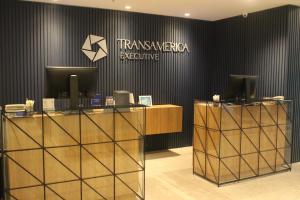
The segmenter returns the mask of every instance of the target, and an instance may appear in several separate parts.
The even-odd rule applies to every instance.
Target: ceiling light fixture
[[[131,8],[131,6],[127,6],[129,5],[125,6],[126,11],[127,10],[130,10]]]
[[[184,15],[185,17],[189,17],[190,15],[190,13],[185,13]]]

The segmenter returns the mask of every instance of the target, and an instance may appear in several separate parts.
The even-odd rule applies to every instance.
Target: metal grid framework
[[[29,199],[23,195],[30,194],[31,198],[35,198],[39,195],[39,199],[74,199],[74,192],[77,199],[91,199],[91,197],[97,199],[119,199],[120,195],[127,194],[123,199],[145,199],[145,155],[144,151],[145,121],[145,106],[133,106],[136,108],[123,108],[113,107],[103,108],[107,112],[112,112],[111,124],[112,128],[110,134],[103,126],[108,125],[99,123],[88,110],[79,109],[68,116],[73,115],[76,120],[71,123],[78,128],[79,137],[74,137],[74,133],[70,132],[63,122],[58,120],[49,113],[44,111],[41,115],[41,120],[37,123],[41,123],[41,140],[39,140],[31,134],[28,130],[21,126],[4,113],[1,113],[1,141],[2,163],[3,175],[2,179],[4,183],[3,194],[4,199]],[[17,130],[17,134],[27,138],[32,147],[19,145],[18,148],[7,148],[7,138],[6,127],[7,121]],[[60,137],[67,137],[69,142],[64,144],[54,141],[55,145],[51,145],[47,144],[47,136],[51,131],[47,130],[45,123],[50,123],[59,130]],[[23,181],[16,187],[12,187],[8,176],[13,174],[9,174],[8,162],[27,176],[28,180]],[[39,173],[32,170],[29,165],[30,159],[25,163],[16,155],[20,153],[30,157],[38,155],[40,160],[40,168]],[[83,141],[83,135],[87,134],[83,126],[94,126],[101,141]],[[140,111],[138,122],[133,123],[124,113],[122,109],[136,109]],[[79,161],[76,169],[73,163],[69,163],[60,155],[56,153],[61,150],[68,155],[75,153]],[[59,173],[60,170],[70,175],[67,177],[60,177],[59,180],[50,180],[50,174]],[[122,140],[122,135],[117,136],[119,131],[124,134],[124,126],[130,127],[131,132],[127,132],[131,137]],[[93,168],[89,169],[85,164],[85,159],[86,155],[93,159]],[[104,145],[104,151],[100,152],[95,151],[91,146]],[[56,171],[50,167],[50,158],[52,163],[55,163],[62,168]],[[93,174],[96,165],[98,168],[107,172],[103,174]],[[103,155],[111,154],[111,160],[106,162],[101,160]],[[138,146],[137,149],[127,148],[126,144]],[[62,188],[68,188],[67,192],[62,192]],[[83,124],[83,119],[90,124]],[[118,124],[122,120],[122,126]],[[130,165],[135,170],[130,169]],[[84,196],[89,194],[89,198]],[[72,192],[72,198],[69,196]],[[89,172],[93,173],[86,175]]]
[[[292,145],[293,101],[262,101],[251,104],[232,105],[225,103],[215,103],[204,101],[195,101],[194,110],[194,125],[193,148],[193,173],[219,186],[223,184],[234,182],[255,177],[291,170]]]

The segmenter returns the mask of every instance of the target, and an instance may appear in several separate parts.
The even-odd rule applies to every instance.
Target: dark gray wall
[[[168,103],[182,105],[184,109],[183,120],[183,132],[178,134],[169,134],[162,136],[147,137],[147,150],[153,150],[191,145],[193,117],[193,98],[206,98],[208,80],[206,71],[209,64],[210,33],[209,22],[151,15],[106,10],[43,4],[27,2],[17,2],[10,0],[0,2],[0,104],[15,103],[23,103],[27,97],[37,100],[37,108],[41,108],[40,101],[43,96],[44,80],[44,66],[95,66],[99,68],[99,82],[97,86],[99,92],[105,96],[112,95],[112,91],[116,89],[123,89],[131,91],[136,95],[151,94],[154,104],[164,104]],[[117,45],[116,38],[123,38],[141,40],[184,42],[188,44],[191,53],[161,53],[159,61],[134,61],[122,62],[119,58],[120,51]],[[109,51],[108,57],[94,63],[90,62],[86,56],[81,52],[81,47],[89,33],[106,37]]]
[[[246,19],[240,16],[218,21],[214,23],[215,43],[214,47],[215,57],[211,74],[214,80],[219,80],[212,83],[211,87],[211,91],[223,94],[227,84],[229,74],[246,74],[259,75],[258,88],[258,96],[286,95],[287,82],[288,42],[287,44],[288,22],[288,7],[283,7],[256,13],[249,14]]]
[[[43,96],[44,80],[44,67],[48,65],[79,66],[97,66],[99,70],[99,78],[98,89],[104,96],[111,95],[114,89],[122,89],[131,90],[137,96],[141,94],[152,94],[154,104],[172,103],[184,106],[183,133],[147,137],[147,150],[154,150],[191,145],[192,140],[193,108],[193,98],[206,99],[215,93],[222,94],[226,88],[229,74],[256,74],[260,76],[258,87],[258,97],[267,96],[282,95],[295,100],[294,147],[294,161],[300,161],[299,110],[300,103],[299,92],[300,87],[299,76],[299,60],[300,13],[298,7],[287,6],[250,14],[247,19],[240,16],[213,22],[209,22],[170,17],[75,7],[62,6],[25,2],[18,2],[11,0],[5,0],[0,2],[0,104],[24,102],[25,97],[37,99],[37,108],[40,108],[40,100]],[[169,53],[161,54],[159,62],[145,61],[121,62],[119,58],[120,51],[116,44],[116,38],[123,38],[143,40],[172,41],[184,42],[188,43],[191,53],[184,55]],[[88,34],[102,35],[108,39],[109,57],[92,64],[80,50],[83,42]]]
[[[300,101],[299,94],[300,89],[299,74],[299,41],[300,33],[299,27],[300,21],[298,8],[291,6],[287,6],[250,14],[245,18],[239,16],[214,22],[214,56],[210,74],[212,82],[209,95],[216,93],[223,95],[227,85],[229,74],[246,74],[259,76],[257,91],[258,97],[282,95],[289,99],[294,100],[294,142],[293,161],[300,161],[300,143],[299,120],[300,114],[299,105]]]
[[[300,161],[300,123],[299,125],[300,119],[300,8],[289,6],[288,21],[289,28],[288,31],[288,48],[289,46],[288,53],[288,62],[287,85],[287,97],[294,100],[294,127],[293,125],[294,132],[294,136],[293,140],[294,144],[293,147],[294,161]]]

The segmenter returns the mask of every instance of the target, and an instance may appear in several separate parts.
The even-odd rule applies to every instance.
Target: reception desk
[[[28,200],[41,199],[125,199],[144,199],[144,168],[145,107],[136,107],[127,109],[109,108],[90,110],[84,110],[68,112],[45,112],[29,116],[13,117],[6,114],[2,115],[3,135],[3,152],[5,192],[5,199],[24,199]]]
[[[168,104],[164,105],[155,105],[146,108],[146,135],[154,135],[168,133],[175,133],[182,132],[182,116],[183,108],[180,106]]]
[[[194,105],[194,125],[193,148],[193,169],[194,173],[210,181],[219,185],[240,180],[259,176],[292,169],[291,168],[292,127],[292,101],[266,101],[247,104],[233,104],[196,101]]]

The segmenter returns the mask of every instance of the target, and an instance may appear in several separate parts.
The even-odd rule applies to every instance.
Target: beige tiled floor
[[[167,151],[146,154],[146,199],[149,200],[300,200],[300,163],[294,164],[292,168],[292,172],[286,172],[244,181],[223,186],[218,188],[217,186],[192,174],[192,147],[185,147],[187,148],[172,149]]]

